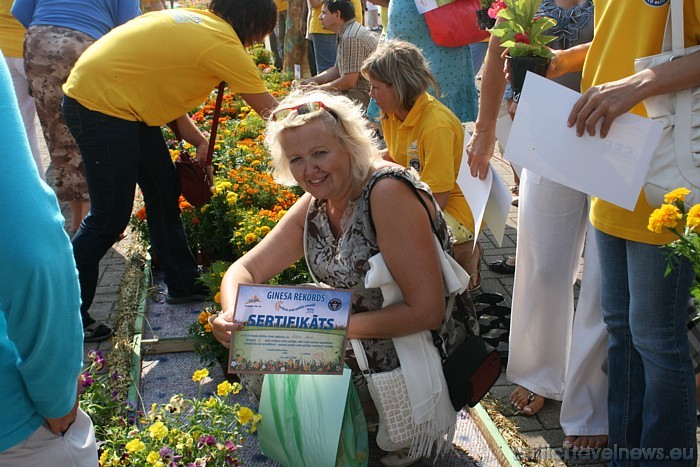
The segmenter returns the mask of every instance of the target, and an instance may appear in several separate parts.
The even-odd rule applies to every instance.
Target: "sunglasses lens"
[[[310,113],[318,111],[322,109],[321,104],[318,102],[311,102],[303,104],[302,105],[298,107],[297,111],[299,115],[301,115]]]

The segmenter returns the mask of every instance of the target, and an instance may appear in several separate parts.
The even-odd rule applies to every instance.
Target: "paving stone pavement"
[[[90,310],[91,315],[97,320],[111,325],[116,312],[118,300],[118,290],[126,265],[125,256],[132,238],[128,235],[114,245],[100,262],[100,275],[94,303]],[[504,296],[506,304],[510,306],[512,299],[513,276],[500,274],[490,271],[487,266],[488,262],[497,260],[515,254],[517,219],[517,207],[511,207],[502,244],[498,245],[493,235],[487,228],[479,238],[484,250],[482,265],[482,286],[481,291],[499,293]],[[533,417],[505,414],[515,425],[529,444],[532,453],[552,453],[561,448],[564,434],[559,423],[560,402],[547,400],[542,411]],[[510,166],[497,152],[491,163],[507,185],[513,186],[513,176]],[[515,387],[506,380],[504,372],[490,393],[508,405],[509,395]],[[40,127],[37,126],[44,165],[48,170],[47,178],[51,184],[50,162]],[[110,345],[109,341],[95,344],[85,344],[85,353],[91,349],[98,349],[108,352]],[[579,465],[581,462],[564,462],[555,455],[555,465]],[[64,217],[70,220],[70,210],[63,202],[61,206]],[[582,462],[587,465],[598,467],[606,464],[590,462]],[[578,284],[575,284],[575,297],[578,292]],[[72,231],[71,226],[66,224],[67,231]]]

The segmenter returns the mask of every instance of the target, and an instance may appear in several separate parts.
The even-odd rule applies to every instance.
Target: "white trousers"
[[[600,306],[600,272],[595,236],[588,220],[589,201],[587,195],[544,178],[524,168],[520,182],[518,232],[507,375],[509,380],[546,398],[562,400],[560,423],[566,435],[599,435],[608,433],[607,405],[607,377],[602,369],[607,353],[607,331],[603,321]],[[585,240],[584,270],[577,306],[574,313],[573,285],[577,278]]]
[[[42,162],[40,153],[36,128],[36,120],[37,114],[34,99],[29,93],[29,85],[24,68],[24,62],[22,58],[12,57],[4,57],[10,72],[22,119],[28,138],[29,145],[40,176],[45,181],[45,172]]]
[[[98,465],[98,458],[93,423],[86,413],[79,408],[76,419],[63,436],[53,434],[46,426],[42,425],[28,438],[9,449],[0,453],[0,467],[24,467],[47,466],[94,467]]]

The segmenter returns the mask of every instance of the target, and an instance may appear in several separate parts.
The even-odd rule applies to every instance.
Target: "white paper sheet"
[[[576,137],[575,128],[567,128],[567,120],[573,106],[580,94],[543,77],[528,72],[506,149],[507,159],[551,180],[605,200],[629,210],[634,209],[662,130],[662,124],[630,113],[622,115],[615,120],[607,137],[602,139],[597,130],[595,136]]]
[[[491,166],[484,181],[471,176],[466,151],[466,145],[471,137],[470,132],[465,132],[462,161],[457,179],[457,183],[465,197],[474,217],[475,223],[474,237],[478,237],[482,221],[488,225],[493,234],[498,245],[502,244],[506,221],[510,207],[511,198],[510,193],[504,182]]]

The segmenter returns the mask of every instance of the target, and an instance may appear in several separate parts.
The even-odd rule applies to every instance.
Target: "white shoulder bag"
[[[648,116],[663,121],[665,126],[659,143],[653,156],[644,186],[644,190],[648,201],[653,208],[661,205],[665,194],[679,187],[686,187],[692,191],[685,201],[689,207],[700,202],[700,88],[696,87],[677,92],[654,96],[644,100]],[[700,45],[684,49],[683,0],[671,0],[662,53],[657,55],[640,58],[634,61],[637,72],[654,67],[678,58],[700,51]]]

